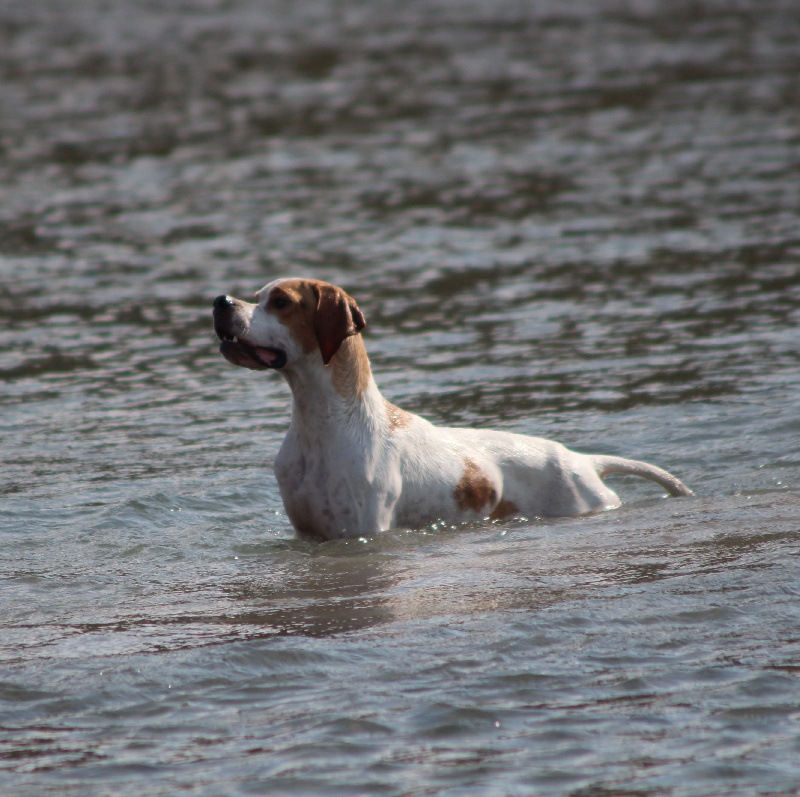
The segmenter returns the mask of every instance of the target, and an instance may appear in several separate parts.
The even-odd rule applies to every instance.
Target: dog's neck
[[[345,339],[337,353],[332,358],[328,366],[323,366],[321,360],[310,367],[287,369],[282,372],[292,390],[293,400],[292,416],[294,426],[298,429],[312,430],[316,434],[328,428],[341,428],[342,419],[346,418],[351,423],[372,425],[382,406],[383,399],[373,379],[367,354],[360,334]],[[315,352],[308,357],[318,356]]]

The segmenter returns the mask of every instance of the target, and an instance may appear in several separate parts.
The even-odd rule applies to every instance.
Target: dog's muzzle
[[[286,365],[287,357],[283,350],[270,347],[256,347],[243,342],[238,338],[247,330],[241,319],[235,311],[237,301],[221,294],[214,300],[213,307],[214,331],[221,340],[219,351],[231,364],[256,370],[279,369]]]

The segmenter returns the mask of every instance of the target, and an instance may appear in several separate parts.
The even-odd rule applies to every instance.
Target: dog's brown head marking
[[[325,365],[329,364],[346,338],[357,335],[365,328],[366,322],[354,299],[341,289],[331,284],[315,280],[290,279],[282,281],[271,288],[265,303],[266,311],[277,316],[281,323],[288,327],[306,353],[318,348]]]
[[[495,505],[498,497],[494,486],[484,471],[470,458],[464,458],[464,472],[454,491],[454,497],[460,509],[479,512],[489,505]]]
[[[346,338],[356,335],[366,327],[366,322],[354,299],[339,288],[326,283],[312,283],[312,288],[317,296],[317,305],[314,317],[314,331],[323,359],[324,365],[328,364]]]

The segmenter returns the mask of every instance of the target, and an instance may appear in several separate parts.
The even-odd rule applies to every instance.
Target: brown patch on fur
[[[355,301],[341,289],[331,284],[316,280],[289,279],[282,281],[270,290],[266,303],[266,311],[278,317],[281,323],[287,327],[306,353],[319,349],[325,365],[329,364],[344,340],[359,333],[364,327],[366,322]]]
[[[282,324],[290,329],[293,336],[300,344],[304,352],[308,353],[318,348],[313,322],[317,301],[313,290],[308,281],[297,279],[285,280],[270,290],[266,303],[266,311],[277,316]],[[285,300],[287,305],[279,308],[275,305],[276,301]]]
[[[366,325],[364,317],[354,300],[340,288],[326,283],[312,283],[312,289],[317,297],[317,305],[313,320],[313,326],[324,364],[328,365],[346,339],[359,333]]]
[[[494,486],[489,478],[472,459],[464,458],[465,470],[454,492],[454,497],[460,509],[480,512],[488,505],[494,505],[497,500],[497,494]]]
[[[371,377],[371,369],[367,354],[361,337],[357,335],[345,339],[330,364],[332,384],[337,393],[345,399],[357,398],[362,395],[368,387]]]
[[[517,506],[514,502],[501,499],[488,517],[492,520],[500,520],[515,516],[519,511]]]
[[[390,434],[400,429],[404,428],[410,425],[413,419],[412,415],[384,399],[385,411],[389,422]]]

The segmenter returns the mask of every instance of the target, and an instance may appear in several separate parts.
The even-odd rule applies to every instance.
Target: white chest
[[[292,435],[288,435],[275,461],[274,468],[286,511],[295,528],[304,535],[329,539],[357,536],[377,531],[370,517],[375,485],[364,451],[346,444],[313,446],[303,445]]]

